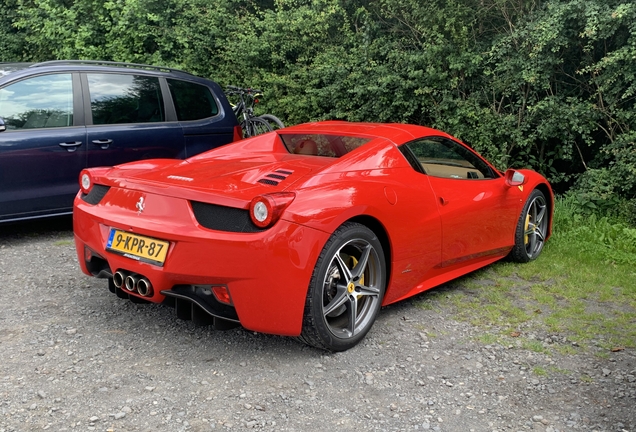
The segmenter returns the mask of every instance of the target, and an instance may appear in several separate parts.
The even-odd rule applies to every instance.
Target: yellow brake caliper
[[[350,255],[352,265],[351,268],[351,269],[355,268],[358,263],[358,261],[355,257],[351,256]],[[359,281],[360,285],[364,285],[364,274],[360,277]],[[361,296],[362,295],[357,295],[358,300]],[[352,292],[352,290],[348,291],[351,292]]]
[[[527,234],[529,225],[530,218],[530,214],[527,214],[524,227],[524,244],[528,244],[529,240],[529,238]]]

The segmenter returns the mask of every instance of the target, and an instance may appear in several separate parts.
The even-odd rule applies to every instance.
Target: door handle
[[[442,197],[439,197],[439,201],[442,206],[443,206],[447,205],[449,201]]]
[[[67,149],[68,152],[72,152],[76,151],[78,147],[82,145],[82,141],[77,141],[75,142],[67,142],[59,143],[59,146]]]
[[[103,139],[101,140],[97,139],[99,140],[94,140],[93,139],[92,144],[100,146],[101,149],[107,149],[109,146],[114,141],[111,139]]]

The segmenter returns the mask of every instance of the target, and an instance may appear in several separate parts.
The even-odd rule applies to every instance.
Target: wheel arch
[[[548,238],[552,233],[552,226],[554,211],[554,197],[551,188],[545,183],[539,183],[533,188],[542,192],[546,198],[549,208],[548,214],[549,218],[548,227],[549,231],[548,234]]]
[[[379,220],[372,216],[366,215],[358,215],[347,220],[346,222],[354,222],[362,224],[371,230],[378,238],[382,246],[386,267],[385,295],[390,282],[392,269],[391,262],[392,252],[390,239],[387,231],[383,224]]]

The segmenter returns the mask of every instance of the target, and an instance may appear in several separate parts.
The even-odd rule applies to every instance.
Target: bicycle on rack
[[[236,116],[243,131],[243,137],[250,137],[284,127],[283,122],[275,116],[270,114],[264,114],[258,117],[254,113],[254,106],[259,100],[258,98],[263,96],[263,91],[250,88],[244,88],[227,85],[225,92],[228,96],[238,96],[238,102],[232,105],[233,112]]]

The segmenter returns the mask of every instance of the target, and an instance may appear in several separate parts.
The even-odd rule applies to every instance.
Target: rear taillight
[[[88,170],[87,171],[86,169],[81,171],[79,177],[80,188],[83,194],[88,194],[92,188],[93,184],[93,181],[91,176]]]
[[[227,286],[223,285],[218,285],[220,286],[213,286],[212,285],[211,290],[215,297],[218,301],[225,304],[232,305],[232,300]]]
[[[239,141],[243,139],[243,131],[240,125],[236,125],[234,128],[233,139],[233,141]]]
[[[249,213],[252,221],[258,228],[267,228],[273,225],[277,221],[284,210],[295,199],[295,194],[290,192],[282,192],[258,196],[251,201]]]

